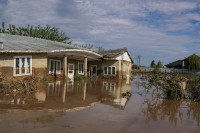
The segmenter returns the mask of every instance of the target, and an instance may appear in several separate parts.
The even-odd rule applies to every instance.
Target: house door
[[[90,68],[90,77],[96,77],[97,75],[97,66],[96,65],[92,65]]]
[[[74,64],[69,64],[68,67],[68,77],[71,79],[75,78],[74,77]]]

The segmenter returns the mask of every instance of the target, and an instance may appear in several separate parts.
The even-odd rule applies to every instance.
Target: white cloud
[[[175,13],[180,13],[187,10],[191,10],[197,8],[197,4],[195,2],[191,2],[177,1],[150,1],[145,4],[145,8],[153,12],[154,11],[158,11],[162,13],[170,14]]]

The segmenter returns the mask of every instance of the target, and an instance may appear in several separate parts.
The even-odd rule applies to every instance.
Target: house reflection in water
[[[96,80],[92,80],[88,82],[73,82],[73,84],[67,81],[63,80],[64,81],[56,81],[49,83],[46,92],[42,90],[36,93],[36,97],[40,103],[43,102],[42,104],[43,104],[45,108],[54,109],[63,109],[61,108],[69,109],[78,107],[82,107],[89,106],[94,103],[101,102],[101,103],[110,105],[116,107],[120,109],[124,109],[128,100],[128,98],[122,97],[122,94],[127,92],[128,91],[130,92],[131,88],[130,83],[132,81],[121,80],[117,82],[110,81]]]
[[[52,83],[48,83],[48,90],[47,93],[48,91],[47,96],[60,96],[61,90],[60,81],[55,81]]]
[[[104,97],[102,100],[103,103],[113,105],[115,107],[122,109],[124,109],[129,99],[129,98],[121,96],[125,93],[128,92],[132,91],[131,90],[131,81],[127,80],[128,81],[124,80],[122,80],[118,82],[112,82],[104,81],[103,84],[103,90],[107,92],[110,96]]]

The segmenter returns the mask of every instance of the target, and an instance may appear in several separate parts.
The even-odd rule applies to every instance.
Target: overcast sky
[[[95,48],[101,46],[107,49],[112,49],[116,48],[127,47],[127,48],[136,63],[136,56],[140,55],[142,65],[150,65],[151,60],[160,60],[165,64],[179,59],[183,59],[189,55],[194,53],[199,54],[200,52],[200,0],[0,0],[0,21],[4,21],[8,24],[14,24],[18,26],[27,26],[27,24],[36,25],[44,25],[49,24],[57,27],[64,31],[73,41],[73,43],[84,44],[93,44]]]

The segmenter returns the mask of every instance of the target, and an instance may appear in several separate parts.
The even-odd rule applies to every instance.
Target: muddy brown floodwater
[[[133,81],[120,81],[116,82],[103,80],[92,80],[86,83],[84,82],[71,82],[57,81],[41,84],[39,90],[34,94],[35,98],[28,102],[26,99],[21,99],[17,96],[12,99],[6,97],[0,97],[0,133],[76,133],[82,132],[89,133],[134,133],[132,132],[141,133],[179,133],[177,132],[186,133],[200,133],[200,103],[193,103],[189,101],[179,101],[163,99],[157,97],[153,97],[152,92],[145,89],[141,86],[142,80],[136,75]],[[132,96],[126,96],[127,91],[132,93]]]

